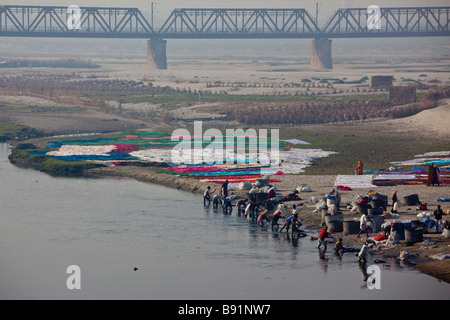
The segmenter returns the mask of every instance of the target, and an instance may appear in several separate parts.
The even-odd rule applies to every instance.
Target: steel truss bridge
[[[131,8],[81,7],[76,17],[67,7],[3,5],[0,9],[0,36],[23,37],[62,37],[85,38],[134,38],[157,39],[227,39],[302,38],[319,39],[340,38],[449,36],[450,7],[435,7],[381,8],[377,13],[378,24],[375,29],[368,27],[368,20],[375,14],[366,8],[356,8],[338,9],[323,26],[320,26],[306,9],[174,9],[160,27],[156,28],[146,19],[139,9]]]

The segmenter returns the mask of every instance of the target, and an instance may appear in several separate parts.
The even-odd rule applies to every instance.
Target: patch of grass
[[[450,140],[442,141],[430,139],[417,138],[409,136],[396,136],[395,138],[381,132],[360,132],[350,133],[332,129],[315,132],[311,130],[283,129],[280,132],[280,139],[286,139],[295,138],[311,143],[301,148],[314,148],[337,152],[339,153],[323,158],[315,159],[314,165],[305,169],[305,174],[329,175],[342,174],[354,174],[358,161],[362,161],[365,169],[373,170],[386,169],[392,166],[390,162],[414,159],[415,155],[426,152],[450,150]]]
[[[82,176],[85,171],[90,169],[104,166],[105,165],[86,162],[87,161],[71,162],[57,160],[47,156],[39,155],[30,156],[30,152],[38,150],[35,145],[27,143],[18,143],[12,150],[9,159],[12,164],[22,167],[32,168],[49,174],[53,176],[76,177]]]
[[[261,102],[272,103],[295,102],[307,102],[338,101],[345,102],[353,100],[364,101],[372,100],[389,101],[389,95],[386,93],[360,94],[346,95],[321,96],[317,95],[260,95],[261,94],[248,95],[220,94],[202,93],[202,103],[236,103]],[[166,93],[144,94],[127,94],[99,92],[92,93],[84,93],[81,97],[90,98],[96,98],[115,101],[122,101],[122,103],[144,103],[174,105],[183,105],[199,103],[199,93],[176,93],[170,92]]]
[[[82,176],[85,170],[87,170],[104,166],[101,164],[89,163],[84,161],[76,162],[70,162],[58,160],[48,157],[46,158],[40,166],[39,170],[48,174],[56,176],[75,177]]]
[[[74,112],[72,113],[78,112],[85,111],[87,107],[77,106],[39,106],[33,105],[13,104],[0,104],[0,109],[7,109],[7,110],[21,113],[44,112]]]
[[[0,142],[2,142],[15,139],[16,140],[22,140],[27,139],[39,136],[39,134],[35,129],[20,125],[13,124],[9,123],[0,123]]]

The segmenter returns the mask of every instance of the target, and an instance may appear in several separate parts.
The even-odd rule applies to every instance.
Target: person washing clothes
[[[257,221],[257,225],[261,226],[262,228],[264,225],[264,221],[269,221],[268,214],[268,212],[266,211],[264,211],[258,216]]]
[[[206,206],[206,201],[208,201],[208,206],[212,200],[212,199],[209,193],[211,188],[210,186],[207,186],[206,191],[205,189],[203,200],[204,198],[204,206]]]
[[[320,247],[323,245],[325,250],[327,249],[326,238],[330,238],[334,239],[328,231],[328,227],[325,225],[322,230],[318,238],[318,248],[320,251]]]
[[[223,196],[221,192],[218,194],[214,195],[213,200],[213,208],[218,208],[219,205],[222,205],[222,200]]]
[[[278,223],[279,219],[284,218],[284,217],[281,213],[281,212],[277,210],[274,215],[271,221],[272,228],[278,228]]]
[[[228,214],[231,213],[232,209],[232,205],[231,200],[229,197],[226,197],[223,201],[223,212],[224,214]]]
[[[285,227],[286,229],[286,233],[289,233],[289,230],[292,225],[292,231],[296,231],[298,227],[299,227],[302,225],[300,221],[298,219],[298,215],[299,214],[295,213],[293,215],[286,219],[284,224],[282,228],[280,230],[281,233]]]
[[[239,199],[236,203],[236,205],[237,215],[241,215],[241,213],[245,211],[246,203],[249,200],[247,199]]]
[[[341,238],[339,238],[337,242],[335,244],[335,253],[340,256],[344,253],[345,249],[343,245],[343,239]]]

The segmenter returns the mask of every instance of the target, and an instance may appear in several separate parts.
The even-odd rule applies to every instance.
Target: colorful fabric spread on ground
[[[415,159],[403,161],[392,162],[393,165],[398,166],[425,166],[432,165],[433,163],[439,166],[445,166],[450,165],[450,151],[442,151],[438,152],[429,152],[424,154],[416,155]]]
[[[399,171],[395,172],[383,171],[373,171],[367,170],[367,172],[374,174],[373,183],[378,186],[399,185],[427,184],[428,178],[428,167],[416,167],[409,171]],[[440,168],[440,185],[450,185],[450,168]]]
[[[398,167],[392,167],[387,170],[378,170],[380,171],[367,170],[363,171],[375,175],[373,182],[376,185],[397,185],[401,184],[405,185],[422,184],[430,184],[429,177],[429,170],[433,164],[439,166],[440,174],[440,185],[450,185],[450,151],[441,151],[437,152],[430,152],[414,156],[416,159],[391,163]],[[403,170],[401,166],[418,166],[408,170]]]
[[[326,157],[335,153],[318,149],[305,149],[286,147],[283,140],[276,144],[279,162],[275,165],[271,166],[268,159],[273,159],[270,140],[267,136],[267,154],[265,163],[259,155],[250,153],[249,139],[245,139],[244,145],[229,148],[225,145],[217,154],[210,141],[205,142],[202,138],[193,136],[176,139],[165,133],[139,132],[121,134],[113,138],[101,139],[54,141],[50,141],[47,146],[48,151],[39,151],[31,152],[30,155],[48,156],[58,160],[71,162],[76,161],[88,161],[113,166],[118,166],[133,162],[153,162],[166,163],[171,167],[164,171],[168,174],[173,174],[188,179],[194,179],[214,183],[222,183],[228,179],[230,184],[244,182],[254,182],[258,179],[268,176],[276,177],[289,173],[302,173],[306,167],[311,165],[315,158]],[[174,163],[174,155],[191,161],[180,163]],[[285,141],[293,144],[307,144],[307,142],[293,139]],[[276,182],[280,180],[272,178],[269,182]],[[245,153],[238,152],[245,147]]]
[[[416,159],[412,160],[391,163],[396,165],[385,170],[373,170],[363,169],[364,175],[338,175],[335,181],[335,187],[339,187],[341,190],[363,188],[370,188],[378,186],[403,185],[429,184],[429,169],[434,164],[439,166],[440,173],[439,176],[441,185],[450,185],[450,151],[443,151],[439,152],[430,152],[416,156]],[[423,165],[405,171],[400,165],[408,166]]]
[[[335,186],[354,189],[359,188],[370,188],[378,186],[401,185],[429,184],[429,169],[434,164],[439,166],[443,165],[445,166],[439,167],[440,172],[439,176],[441,185],[450,185],[450,166],[446,165],[450,163],[450,151],[443,151],[439,152],[431,152],[416,156],[416,159],[407,161],[397,162],[392,162],[392,164],[399,165],[423,165],[423,166],[405,170],[401,167],[391,167],[385,170],[372,170],[364,169],[365,174],[361,176],[357,175],[338,175],[335,182]]]

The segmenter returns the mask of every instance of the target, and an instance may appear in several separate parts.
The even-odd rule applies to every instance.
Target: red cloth
[[[324,229],[323,228],[319,236],[319,239],[323,240],[324,239],[329,236],[328,232]]]
[[[427,210],[427,205],[425,204],[421,204],[419,207],[420,210]]]
[[[376,241],[381,241],[387,239],[388,237],[383,234],[381,234],[377,237],[373,239]]]
[[[270,198],[274,198],[276,195],[275,191],[272,189],[270,190],[269,191],[268,196],[269,200]]]

